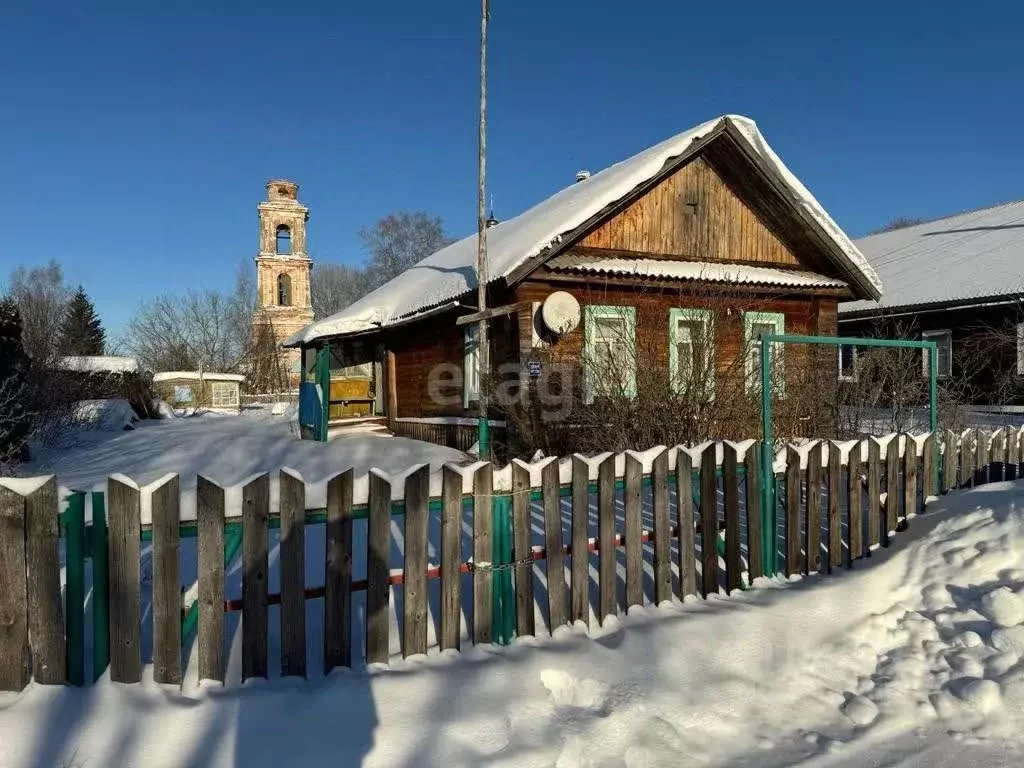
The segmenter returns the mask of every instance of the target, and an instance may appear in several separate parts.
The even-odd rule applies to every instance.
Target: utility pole
[[[486,194],[486,86],[487,40],[489,13],[489,0],[481,0],[480,89],[480,99],[478,137],[478,251],[477,255],[478,311],[482,312],[486,309],[487,269],[487,230],[485,204]],[[477,343],[478,355],[478,404],[479,408],[478,431],[479,457],[483,460],[489,460],[490,456],[488,409],[489,351],[487,318],[481,317],[478,323]]]

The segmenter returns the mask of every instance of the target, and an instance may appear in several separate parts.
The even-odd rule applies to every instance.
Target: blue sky
[[[357,231],[390,211],[423,209],[443,217],[453,234],[466,235],[475,229],[478,6],[473,2],[211,2],[23,3],[4,9],[0,33],[3,109],[0,124],[0,201],[5,233],[0,258],[0,281],[13,265],[60,261],[70,282],[85,284],[109,329],[118,332],[140,300],[166,291],[229,286],[239,264],[251,259],[256,249],[256,207],[271,176],[295,179],[310,210],[309,243],[314,260],[355,263],[362,259]],[[755,118],[771,144],[847,231],[856,237],[896,216],[932,216],[1023,197],[1024,60],[1019,51],[1024,12],[1018,3],[718,3],[492,0],[490,79],[489,184],[499,218],[512,216],[572,181],[577,168],[597,170],[710,117],[735,111]]]

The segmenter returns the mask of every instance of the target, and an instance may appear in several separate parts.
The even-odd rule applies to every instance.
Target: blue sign
[[[531,360],[527,363],[529,374],[532,378],[536,378],[540,376],[542,371],[542,365],[540,361]]]

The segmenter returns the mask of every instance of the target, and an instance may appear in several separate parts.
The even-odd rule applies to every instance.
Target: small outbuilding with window
[[[490,367],[480,371],[477,323],[477,234],[441,249],[339,313],[307,325],[284,343],[303,350],[304,372],[299,414],[305,433],[324,439],[335,408],[334,385],[358,365],[374,370],[368,414],[382,416],[397,433],[410,433],[406,420],[457,422],[477,414],[481,388],[488,387],[492,412],[500,418],[503,406],[530,390],[544,399],[545,417],[570,418],[579,406],[648,397],[660,392],[686,393],[703,403],[730,401],[726,388],[755,403],[760,385],[756,345],[761,332],[835,335],[838,303],[851,299],[877,300],[882,284],[851,241],[771,149],[752,120],[739,116],[726,116],[706,122],[594,174],[578,173],[577,181],[521,214],[487,228],[487,307]],[[788,352],[778,356],[780,374],[790,365]]]
[[[228,413],[238,413],[241,408],[241,388],[245,380],[243,375],[226,373],[190,371],[157,372],[153,377],[153,387],[159,397],[176,409],[194,409]]]

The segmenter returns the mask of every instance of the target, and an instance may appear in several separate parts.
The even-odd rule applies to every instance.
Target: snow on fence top
[[[177,380],[199,380],[200,378],[210,381],[228,381],[243,382],[245,379],[244,375],[236,374],[209,372],[187,371],[173,371],[169,372],[162,372],[154,374],[153,381],[157,382]]]
[[[695,142],[727,124],[734,127],[751,152],[759,156],[795,199],[794,203],[806,212],[836,246],[854,273],[859,273],[879,296],[882,282],[854,244],[768,145],[753,120],[739,115],[727,115],[696,126],[562,190],[523,213],[488,229],[488,275],[491,280],[503,279],[528,260],[561,241],[564,236],[662,171],[667,162],[684,154]],[[387,326],[476,289],[477,238],[475,234],[439,250],[342,311],[310,325],[288,338],[284,344],[295,347],[319,338],[368,331]]]
[[[93,373],[137,373],[142,369],[134,357],[110,356],[66,356],[61,359],[61,367],[71,371]]]

